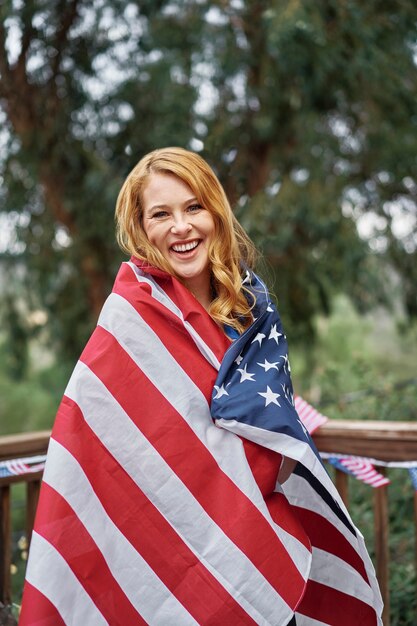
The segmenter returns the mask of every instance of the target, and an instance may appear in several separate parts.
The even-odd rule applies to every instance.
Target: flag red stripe
[[[57,420],[52,436],[71,453],[79,462],[83,461],[83,469],[96,494],[109,516],[123,534],[167,587],[187,609],[199,623],[204,623],[208,615],[215,615],[218,610],[231,625],[249,625],[254,624],[253,620],[197,558],[165,519],[103,445],[85,421],[79,408],[72,400],[65,398],[64,404],[71,414],[71,420],[65,419]],[[100,472],[96,472],[96,461],[100,457]],[[129,511],[128,520],[125,511]]]
[[[98,327],[82,355],[82,361],[102,380],[106,380],[106,386],[129,416],[137,415],[139,429],[161,455],[210,516],[245,554],[278,592],[289,606],[295,607],[304,587],[304,581],[279,539],[267,521],[250,500],[219,467],[211,454],[183,419],[152,384],[111,334]],[[110,359],[116,364],[130,385],[122,385],[107,375]],[[201,476],[216,483],[214,490],[201,488]],[[189,462],[189,458],[199,459],[199,471],[196,471],[195,464]],[[172,433],[169,437],[161,437],[161,427]],[[162,417],[157,422],[147,417],[156,413]],[[141,411],[137,410],[138,397],[141,403]]]
[[[377,617],[374,608],[351,595],[346,594],[333,588],[323,585],[314,581],[309,580],[307,586],[305,594],[297,610],[301,614],[331,625],[337,624],[337,626],[377,626]]]
[[[35,530],[54,546],[64,559],[105,618],[116,625],[124,626],[130,624],[137,626],[146,624],[145,620],[140,616],[114,578],[101,552],[76,514],[61,495],[44,482],[40,498],[40,506],[35,525]]]
[[[311,543],[308,534],[299,519],[294,513],[293,505],[290,504],[284,494],[276,492],[266,496],[265,500],[272,518],[283,530],[294,536],[309,550],[311,550]]]
[[[242,439],[244,451],[253,475],[261,491],[263,496],[270,494],[274,491],[282,459],[282,455],[274,451],[264,447],[247,439]]]
[[[367,573],[362,559],[360,556],[343,535],[334,525],[321,515],[308,509],[302,508],[294,505],[301,523],[306,530],[310,539],[312,546],[333,554],[346,562],[360,574],[369,585]]]
[[[25,583],[22,605],[22,609],[19,618],[19,626],[65,626],[64,622],[54,605],[36,588],[27,581]]]

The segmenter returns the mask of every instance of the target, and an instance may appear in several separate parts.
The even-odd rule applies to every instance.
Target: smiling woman
[[[202,157],[179,148],[165,148],[146,155],[130,173],[119,194],[116,211],[119,243],[132,257],[123,264],[94,331],[69,382],[53,430],[30,550],[20,626],[96,625],[215,626],[326,626],[380,626],[381,602],[374,572],[361,535],[352,523],[295,408],[285,333],[266,287],[253,271],[255,252],[252,243],[237,222],[217,177]]]
[[[212,170],[200,156],[192,152],[176,147],[157,150],[146,155],[129,174],[119,194],[116,210],[119,243],[125,251],[142,261],[165,270],[186,285],[221,328],[225,325],[241,333],[254,321],[251,311],[253,300],[242,285],[242,268],[253,269],[257,258],[257,253],[251,241],[234,216],[222,186]],[[189,247],[188,251],[178,248],[185,245]],[[190,244],[196,244],[195,251]]]
[[[211,271],[210,267],[209,252],[215,232],[215,224],[211,213],[200,204],[188,185],[175,176],[160,173],[156,173],[151,175],[143,193],[143,226],[150,243],[155,246],[169,264],[176,275],[204,307],[208,309],[212,299],[210,280]]]

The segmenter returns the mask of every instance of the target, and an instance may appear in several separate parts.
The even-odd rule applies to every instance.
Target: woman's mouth
[[[175,252],[181,254],[183,254],[188,253],[192,251],[200,244],[201,240],[194,240],[194,241],[183,243],[173,244],[170,249]]]

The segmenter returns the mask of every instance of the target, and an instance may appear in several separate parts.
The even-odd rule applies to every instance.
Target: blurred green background
[[[290,342],[296,391],[331,418],[415,420],[417,403],[417,27],[417,7],[413,1],[349,0],[284,1],[228,0],[150,0],[123,2],[116,0],[5,0],[0,8],[0,434],[50,427],[68,376],[93,327],[123,257],[114,241],[114,208],[118,190],[129,171],[145,153],[157,147],[179,145],[199,152],[215,169],[239,218],[265,256],[260,270],[274,291]],[[412,624],[415,609],[414,574],[402,557],[413,550],[412,492],[406,470],[393,475],[392,550],[393,624]],[[361,507],[371,488],[356,487],[353,516],[360,527],[372,524]]]

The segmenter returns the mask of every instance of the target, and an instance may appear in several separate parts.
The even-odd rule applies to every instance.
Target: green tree
[[[195,19],[193,6],[177,15],[163,14],[164,2],[127,3],[123,2],[39,1],[30,0],[24,3],[8,2],[0,6],[0,103],[5,114],[3,134],[7,140],[3,174],[6,184],[2,197],[2,208],[26,216],[19,224],[19,235],[24,244],[23,258],[27,268],[26,281],[39,296],[41,304],[51,312],[51,329],[63,355],[77,356],[108,293],[120,258],[114,242],[114,205],[123,177],[141,154],[158,145],[169,143],[187,144],[193,133],[190,115],[195,95],[190,79],[190,57],[196,33],[188,35],[185,26]]]
[[[207,63],[213,62],[217,104],[206,122],[208,129],[205,149],[218,166],[230,196],[242,204],[240,214],[276,270],[277,292],[281,295],[284,309],[299,331],[311,332],[312,314],[318,310],[328,310],[331,294],[346,290],[363,308],[385,297],[386,267],[394,265],[405,282],[407,311],[414,316],[417,300],[416,281],[408,278],[417,242],[417,215],[415,174],[417,163],[417,79],[415,59],[416,7],[414,3],[337,1],[303,2],[274,2],[246,0],[237,11],[234,3],[218,2],[218,20],[211,27],[206,47]],[[357,236],[356,219],[371,214],[381,230],[372,235],[371,248]],[[400,218],[409,219],[409,231],[401,241],[393,232]]]
[[[3,332],[5,332],[6,338],[5,345],[2,346],[7,367],[10,377],[16,380],[20,380],[24,378],[27,373],[28,361],[28,348],[29,332],[22,314],[16,307],[16,299],[9,295],[5,295],[4,302],[1,318]]]
[[[226,0],[165,0],[149,2],[32,0],[22,3],[10,0],[0,6],[0,104],[4,117],[5,157],[3,173],[7,189],[1,198],[1,208],[23,216],[19,227],[29,282],[51,314],[57,340],[65,354],[77,355],[109,289],[120,257],[114,245],[113,208],[121,181],[140,156],[154,147],[177,144],[199,150],[214,165],[241,219],[264,252],[276,275],[276,290],[286,318],[301,337],[312,336],[314,313],[329,310],[333,293],[346,291],[363,307],[385,297],[386,269],[393,266],[403,279],[408,313],[416,314],[416,281],[409,276],[416,243],[416,106],[415,29],[417,10],[413,2],[306,1]],[[373,217],[376,227],[369,245],[358,236],[356,220]],[[410,221],[407,233],[399,233],[398,220],[405,216]]]

